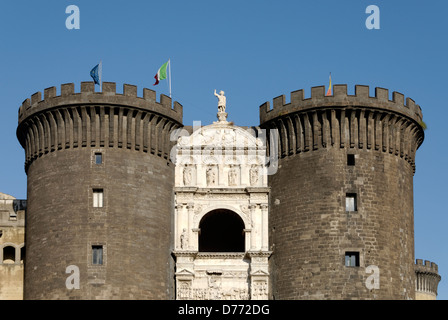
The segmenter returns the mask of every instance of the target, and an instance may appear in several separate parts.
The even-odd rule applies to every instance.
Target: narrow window
[[[354,166],[355,164],[355,155],[353,154],[347,154],[347,165],[350,166]]]
[[[347,193],[346,196],[346,211],[348,212],[357,211],[357,199],[356,194],[352,193]]]
[[[345,255],[345,266],[350,267],[359,267],[359,252],[346,252]]]
[[[103,189],[93,189],[93,207],[103,207]]]
[[[17,213],[14,211],[13,211],[9,213],[9,220],[12,221],[16,221],[17,219]]]
[[[102,153],[95,153],[95,164],[99,165],[102,164],[103,160],[102,157]]]
[[[95,265],[102,265],[103,263],[103,246],[101,245],[93,245],[92,248],[92,264]]]
[[[26,251],[26,249],[24,245],[20,250],[20,259],[21,263],[24,263],[25,259]]]

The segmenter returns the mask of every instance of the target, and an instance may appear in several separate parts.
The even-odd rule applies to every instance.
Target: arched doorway
[[[238,214],[230,210],[224,209],[217,209],[206,214],[201,220],[199,226],[200,230],[199,241],[199,252],[245,252],[244,222]]]

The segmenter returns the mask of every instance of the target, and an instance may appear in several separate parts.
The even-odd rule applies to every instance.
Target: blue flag
[[[100,84],[99,69],[99,64],[95,66],[90,72],[90,74],[93,79],[95,84]]]

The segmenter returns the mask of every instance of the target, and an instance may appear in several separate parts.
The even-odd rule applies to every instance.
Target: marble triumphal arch
[[[266,144],[251,131],[237,126],[228,121],[224,106],[220,105],[218,109],[218,121],[210,125],[193,129],[192,134],[180,136],[174,149],[175,159],[175,199],[174,254],[175,260],[176,299],[268,299],[269,282],[268,261],[270,254],[268,240],[268,203],[269,189],[267,183],[266,154]]]

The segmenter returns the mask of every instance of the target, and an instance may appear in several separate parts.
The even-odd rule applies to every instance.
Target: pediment
[[[176,276],[194,276],[194,272],[190,270],[186,269],[182,269],[174,274],[176,274]]]
[[[253,276],[268,276],[269,274],[268,272],[261,270],[257,270],[253,272],[252,271],[250,275]]]
[[[185,148],[192,147],[211,148],[215,148],[219,147],[224,148],[228,147],[235,148],[257,149],[265,147],[262,140],[258,138],[256,138],[251,129],[246,129],[236,126],[231,123],[216,123],[202,127],[196,130],[189,136],[183,136],[178,139],[178,147]]]

